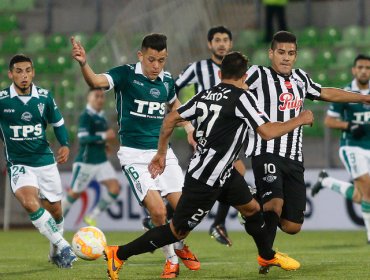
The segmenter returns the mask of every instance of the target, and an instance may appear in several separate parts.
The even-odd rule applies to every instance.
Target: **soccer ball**
[[[99,258],[103,254],[104,246],[106,246],[106,239],[104,234],[101,230],[96,227],[90,226],[86,226],[88,227],[83,227],[78,230],[73,237],[72,242],[72,248],[76,255],[82,259],[87,260],[95,260]]]

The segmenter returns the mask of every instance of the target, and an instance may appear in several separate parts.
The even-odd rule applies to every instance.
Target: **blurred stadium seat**
[[[10,32],[16,30],[18,27],[18,21],[16,16],[17,15],[5,13],[7,14],[0,14],[0,32]],[[1,0],[0,3],[3,1],[5,1],[6,0]]]
[[[357,55],[357,50],[354,48],[350,47],[346,47],[339,50],[339,52],[337,54],[337,66],[340,67],[351,67],[355,58]]]
[[[317,28],[313,27],[308,27],[301,31],[298,31],[298,36],[297,36],[299,44],[303,46],[311,46],[309,47],[316,46],[319,42],[319,32]]]
[[[299,49],[298,54],[296,65],[296,68],[301,68],[305,69],[306,68],[310,68],[314,65],[315,57],[314,52],[312,49],[308,48],[301,48],[303,49]]]
[[[337,43],[341,40],[341,35],[340,30],[334,27],[327,27],[329,28],[325,28],[321,33],[320,40],[320,44],[333,45]]]
[[[317,55],[316,60],[315,62],[317,67],[328,67],[336,62],[336,57],[332,49],[326,49],[319,51],[319,53]]]
[[[340,45],[345,46],[358,46],[362,44],[364,39],[364,35],[363,30],[361,27],[355,26],[349,26],[345,28],[344,27],[342,39],[339,43]]]
[[[234,40],[234,49],[242,52],[245,53],[247,49],[260,45],[262,41],[262,37],[259,31],[255,30],[243,30],[239,32]]]
[[[48,63],[48,59],[43,55],[38,55],[33,61],[36,73],[45,73],[49,72],[49,68],[50,64]]]
[[[65,36],[61,34],[54,34],[50,36],[48,40],[47,47],[49,51],[54,52],[61,51],[67,48],[68,44],[68,40],[67,40],[66,36]]]
[[[41,33],[33,33],[29,35],[28,34],[25,45],[25,51],[30,53],[34,53],[42,51],[45,47],[45,36]]]
[[[88,51],[92,49],[103,37],[104,36],[100,33],[94,33],[88,40],[86,44],[86,50]]]
[[[260,49],[256,51],[252,54],[251,60],[251,64],[256,65],[268,66],[270,65],[270,61],[268,55],[268,51],[264,49]]]
[[[2,43],[1,51],[7,53],[11,53],[13,54],[17,52],[24,47],[24,43],[23,38],[21,35],[14,33],[9,33],[5,38]]]

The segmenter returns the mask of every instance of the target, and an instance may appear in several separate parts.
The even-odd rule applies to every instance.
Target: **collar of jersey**
[[[357,84],[356,79],[353,79],[351,85],[351,91],[353,91],[358,92],[362,94],[366,94],[367,93],[362,93],[362,90],[360,90]],[[369,82],[369,89],[367,91],[368,94],[370,94],[370,80]]]
[[[140,74],[146,77],[143,72],[142,69],[142,67],[141,62],[137,62],[135,68],[135,74]],[[162,82],[164,78],[164,71],[162,68],[162,70],[159,74],[158,76],[161,80]]]
[[[16,97],[19,96],[15,89],[14,83],[12,83],[10,87],[10,98]],[[32,90],[31,88],[32,93],[31,93],[30,97],[34,97],[39,98],[39,95],[37,91],[36,86],[35,87],[32,83]]]
[[[293,74],[293,68],[292,71],[289,75],[284,75],[279,73],[272,68],[272,66],[268,67],[268,68],[271,72],[275,73],[279,76],[285,79],[286,78],[290,78]]]
[[[103,116],[104,112],[102,109],[100,112],[98,112],[88,104],[86,106],[86,109],[94,114],[101,116]]]

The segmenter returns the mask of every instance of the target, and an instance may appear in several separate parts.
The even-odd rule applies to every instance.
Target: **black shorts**
[[[244,179],[234,168],[231,175],[222,187],[217,186],[211,187],[201,182],[186,174],[185,179],[184,186],[182,190],[182,194],[178,203],[172,219],[173,224],[176,230],[180,232],[190,231],[197,226],[212,208],[216,201],[224,203],[228,205],[235,206],[244,205],[250,202],[253,198],[250,192],[248,185]]]
[[[302,224],[304,220],[304,213],[306,205],[306,188],[304,180],[304,168],[303,163],[271,154],[264,154],[252,158],[252,165],[258,196],[262,203],[263,204],[274,198],[280,198],[284,200],[284,202],[281,217],[292,222]]]

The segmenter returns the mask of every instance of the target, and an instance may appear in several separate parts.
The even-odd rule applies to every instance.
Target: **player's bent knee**
[[[258,202],[254,199],[253,200],[246,204],[241,206],[236,206],[236,207],[243,216],[247,217],[251,216],[260,211],[260,206]]]
[[[291,222],[284,220],[282,220],[280,226],[281,230],[286,233],[289,234],[293,235],[298,233],[301,230],[302,224],[299,224]]]
[[[188,236],[190,232],[188,228],[183,228],[180,226],[175,227],[173,224],[173,223],[170,224],[172,232],[177,239],[180,240],[184,239]]]

